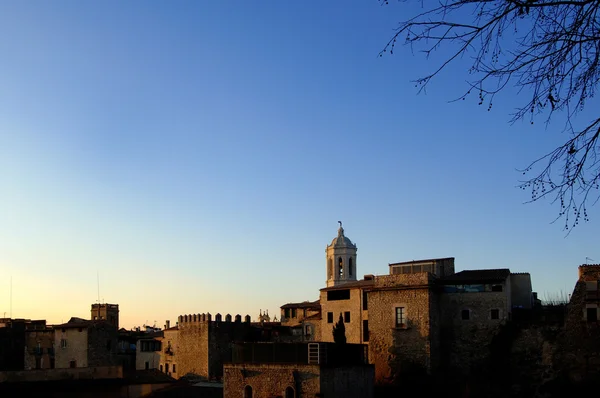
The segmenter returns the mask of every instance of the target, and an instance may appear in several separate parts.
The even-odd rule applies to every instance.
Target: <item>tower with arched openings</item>
[[[332,240],[331,244],[326,247],[326,257],[327,287],[336,286],[351,281],[356,281],[357,268],[356,267],[356,259],[357,247],[349,238],[345,236],[341,221],[337,221],[340,225],[338,231],[337,237]]]

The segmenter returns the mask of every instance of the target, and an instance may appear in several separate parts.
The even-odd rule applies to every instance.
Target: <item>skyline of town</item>
[[[125,328],[174,320],[178,314],[203,312],[257,315],[260,309],[275,312],[283,303],[317,299],[318,289],[325,287],[325,247],[335,235],[339,219],[357,248],[357,276],[387,273],[387,264],[425,258],[456,257],[456,270],[498,268],[529,272],[539,297],[569,294],[577,277],[573,267],[585,263],[588,257],[600,263],[597,246],[598,205],[587,208],[592,221],[578,225],[567,238],[550,199],[524,205],[532,193],[517,189],[521,169],[565,138],[542,123],[507,123],[517,91],[511,87],[495,99],[492,111],[476,106],[476,99],[447,103],[461,93],[462,82],[452,78],[454,71],[464,72],[465,62],[457,61],[425,95],[418,95],[412,81],[435,64],[422,57],[377,57],[398,22],[398,5],[381,7],[376,0],[347,7],[344,1],[246,4],[106,2],[76,6],[61,1],[45,4],[22,2],[7,5],[0,18],[0,48],[6,56],[0,66],[0,187],[0,314],[12,312],[13,317],[46,319],[52,324],[87,315],[81,305],[96,302],[100,282],[100,302],[120,303]],[[407,4],[404,12],[415,11],[419,4]],[[588,100],[588,109],[595,109],[596,98]]]

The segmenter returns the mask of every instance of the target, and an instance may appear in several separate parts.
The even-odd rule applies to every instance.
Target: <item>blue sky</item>
[[[580,226],[566,238],[561,222],[550,224],[559,210],[547,200],[525,205],[530,193],[515,188],[521,176],[517,171],[564,139],[557,129],[545,129],[543,123],[507,123],[517,97],[513,89],[497,99],[491,112],[477,105],[477,98],[449,104],[464,89],[466,59],[449,68],[420,96],[411,81],[435,67],[435,61],[403,49],[393,56],[377,57],[398,22],[416,8],[402,3],[383,7],[375,0],[364,1],[248,2],[179,1],[79,2],[72,1],[3,3],[0,20],[0,313],[10,312],[10,277],[13,281],[12,316],[60,322],[72,316],[89,316],[89,305],[98,299],[97,276],[99,272],[101,300],[120,304],[123,327],[173,320],[180,314],[206,312],[257,315],[260,308],[274,314],[285,302],[314,300],[325,283],[325,247],[336,234],[338,220],[343,220],[346,233],[358,246],[358,274],[386,274],[388,263],[423,258],[455,256],[457,270],[502,267],[531,274],[539,296],[570,293],[585,256],[600,260],[596,237],[597,205],[590,210],[591,222]]]

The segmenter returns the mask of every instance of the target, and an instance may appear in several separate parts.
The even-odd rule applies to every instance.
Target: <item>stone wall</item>
[[[174,378],[178,378],[178,374],[183,374],[177,366],[180,352],[179,339],[179,331],[177,327],[170,328],[163,331],[163,337],[158,338],[161,342],[161,350],[159,354],[160,357],[159,362],[159,370],[166,373]],[[173,365],[175,365],[175,372],[173,372]]]
[[[58,369],[70,368],[71,361],[75,361],[75,367],[80,368],[88,367],[88,329],[85,325],[79,328],[63,328],[55,329],[55,367]],[[66,340],[66,347],[60,344],[62,340]]]
[[[106,322],[93,322],[88,329],[88,357],[87,366],[91,367],[95,367],[117,365],[118,361],[117,360],[118,336],[117,327]]]
[[[468,373],[482,361],[489,357],[489,344],[498,331],[499,327],[509,319],[509,308],[508,291],[498,292],[443,293],[440,298],[440,308],[442,328],[442,343],[445,347],[445,365],[458,369],[464,373]],[[498,319],[492,319],[492,309],[498,309]],[[462,311],[468,311],[468,319],[462,319]]]
[[[369,328],[370,333],[369,346],[369,362],[375,365],[375,383],[380,384],[395,384],[400,373],[417,369],[428,371],[431,369],[431,357],[439,354],[432,351],[432,347],[439,347],[439,342],[432,342],[432,326],[431,321],[437,321],[437,306],[433,304],[436,296],[432,290],[430,275],[424,273],[381,276],[376,277],[374,286],[368,294]],[[405,326],[396,327],[396,311],[398,307],[404,308]]]
[[[321,291],[320,301],[322,313],[321,314],[320,341],[326,342],[333,342],[333,336],[332,332],[334,324],[338,322],[340,314],[344,315],[345,312],[350,312],[350,322],[345,324],[347,343],[362,343],[362,323],[363,319],[362,302],[362,289],[358,287],[353,288],[347,288],[350,292],[350,298],[346,300],[337,300],[327,301],[327,295],[328,291]],[[333,313],[333,322],[329,323],[328,313]]]
[[[250,386],[254,397],[286,397],[286,389],[293,388],[296,398],[322,396],[326,397],[363,398],[372,398],[374,373],[372,366],[343,367],[321,367],[317,365],[291,364],[224,364],[224,398],[244,398],[244,389]]]
[[[0,383],[5,382],[23,382],[46,381],[69,380],[81,380],[104,379],[119,379],[123,378],[122,366],[106,366],[104,367],[95,367],[64,369],[51,369],[7,372],[0,372]]]
[[[136,343],[136,361],[135,370],[146,370],[146,363],[148,363],[148,369],[159,369],[161,360],[161,356],[162,346],[160,350],[152,350],[153,347],[149,347],[150,349],[146,351],[142,350],[142,344],[143,342],[149,345],[160,345],[161,341],[157,338],[158,339],[139,339]]]
[[[228,314],[224,316],[217,314],[213,317],[210,313],[179,316],[178,329],[164,331],[163,345],[161,355],[161,363],[165,372],[168,363],[171,376],[175,378],[179,378],[187,375],[207,379],[221,379],[223,363],[231,359],[231,343],[235,341],[250,341],[255,338],[256,329],[251,326],[250,317],[244,317],[242,323],[242,318],[239,314],[234,317]],[[172,341],[173,355],[165,353],[168,341]],[[175,371],[172,370],[174,365],[176,366]]]
[[[46,329],[42,330],[29,330],[25,332],[25,348],[24,369],[26,370],[41,369],[50,369],[54,367],[54,352],[55,334],[53,329]]]
[[[320,368],[318,365],[282,364],[257,364],[253,365],[235,364],[225,364],[224,369],[224,387],[223,394],[224,398],[244,398],[244,389],[248,386],[252,387],[253,397],[285,397],[286,388],[290,387],[294,389],[297,398],[304,397],[315,397],[320,391]]]

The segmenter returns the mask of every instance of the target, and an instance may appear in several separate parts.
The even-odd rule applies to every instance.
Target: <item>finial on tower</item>
[[[344,232],[344,230],[342,226],[342,221],[338,221],[338,222],[340,226],[338,230],[338,236],[343,236]]]

